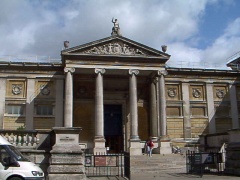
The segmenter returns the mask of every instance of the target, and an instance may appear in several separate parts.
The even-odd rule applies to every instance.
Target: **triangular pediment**
[[[105,56],[132,56],[137,57],[135,56],[152,57],[156,57],[160,58],[169,59],[170,55],[167,54],[144,45],[131,40],[121,36],[111,36],[106,38],[92,42],[82,45],[66,49],[62,51],[62,55],[84,55]]]

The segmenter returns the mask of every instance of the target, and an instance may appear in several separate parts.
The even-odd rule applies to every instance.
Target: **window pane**
[[[53,106],[49,105],[38,105],[36,109],[37,116],[38,115],[53,115]]]
[[[6,108],[6,113],[8,114],[23,115],[23,106],[21,105],[7,105]]]

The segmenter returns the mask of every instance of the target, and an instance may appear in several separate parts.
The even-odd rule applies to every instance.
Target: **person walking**
[[[147,155],[150,157],[152,157],[152,150],[154,146],[153,142],[152,141],[152,137],[150,136],[148,140],[146,142],[147,151]]]

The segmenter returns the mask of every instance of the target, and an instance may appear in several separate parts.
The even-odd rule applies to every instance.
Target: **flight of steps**
[[[177,154],[171,154],[165,155],[157,154],[153,154],[153,156],[151,157],[146,156],[148,155],[136,156],[131,156],[130,162],[131,164],[131,174],[142,173],[159,173],[163,172],[176,173],[186,173],[186,159],[185,155]]]

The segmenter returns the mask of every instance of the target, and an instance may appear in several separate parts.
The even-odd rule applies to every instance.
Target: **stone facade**
[[[165,65],[171,56],[166,53],[156,50],[121,36],[115,35],[86,44],[66,49],[61,52],[62,60],[57,63],[17,63],[0,62],[0,89],[3,94],[0,98],[0,127],[4,129],[17,129],[22,128],[29,130],[51,129],[55,127],[82,127],[80,142],[86,145],[87,151],[102,151],[102,148],[114,152],[127,151],[134,147],[133,153],[139,154],[140,142],[145,140],[150,136],[157,137],[158,141],[162,137],[167,137],[172,143],[182,140],[196,138],[202,134],[223,132],[233,128],[239,128],[240,91],[239,78],[239,73],[235,70],[190,69],[186,68],[166,68]],[[117,120],[117,127],[106,125],[106,117],[111,121]],[[105,112],[106,105],[112,106],[109,111]],[[120,107],[120,111],[114,111],[115,106]],[[110,128],[115,128],[116,132],[112,132]],[[118,142],[116,146],[112,141]]]

